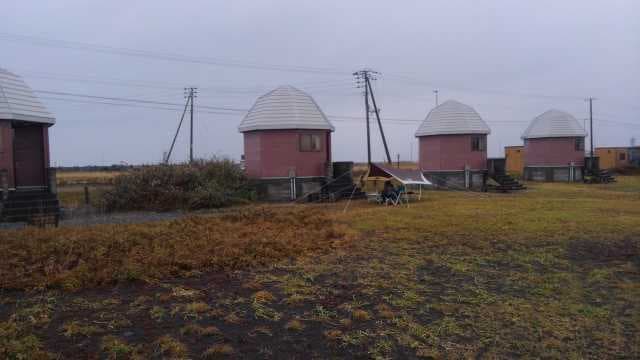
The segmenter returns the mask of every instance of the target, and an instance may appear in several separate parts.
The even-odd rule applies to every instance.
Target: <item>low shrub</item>
[[[238,164],[228,159],[214,159],[208,160],[198,160],[190,164],[162,165],[145,166],[122,174],[116,177],[113,182],[113,188],[103,194],[105,210],[110,211],[136,210],[165,211],[180,209],[185,210],[192,210],[223,207],[239,202],[244,202],[252,198],[252,191],[242,170]]]

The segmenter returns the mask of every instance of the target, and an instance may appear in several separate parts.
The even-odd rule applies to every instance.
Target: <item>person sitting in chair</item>
[[[395,200],[394,198],[396,195],[396,190],[391,181],[387,180],[388,181],[385,181],[382,193],[382,201],[385,202],[388,200]]]

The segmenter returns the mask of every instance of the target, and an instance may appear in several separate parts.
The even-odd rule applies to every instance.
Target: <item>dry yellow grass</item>
[[[221,216],[201,216],[150,224],[120,225],[106,225],[82,228],[32,229],[0,232],[0,288],[26,288],[58,286],[71,289],[135,279],[149,280],[178,275],[188,275],[194,270],[233,269],[269,265],[289,257],[317,251],[328,251],[349,239],[346,228],[337,224],[328,215],[313,209],[298,209],[294,211],[284,208],[271,210],[258,208]]]
[[[120,171],[59,171],[56,173],[57,183],[59,186],[80,185],[84,184],[103,185],[108,185],[113,184],[113,179],[124,172]]]

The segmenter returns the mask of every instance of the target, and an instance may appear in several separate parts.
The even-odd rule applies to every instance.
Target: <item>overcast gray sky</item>
[[[473,106],[490,125],[489,156],[502,156],[504,146],[521,144],[520,135],[532,118],[550,108],[564,109],[581,120],[589,116],[584,97],[594,96],[595,146],[628,145],[632,136],[640,139],[640,1],[330,1],[138,1],[5,1],[0,12],[0,66],[20,75],[36,90],[183,104],[183,87],[192,85],[201,88],[196,103],[196,156],[205,157],[216,155],[238,158],[242,152],[242,138],[236,129],[244,113],[197,106],[249,109],[257,96],[281,84],[292,84],[310,93],[335,124],[334,159],[362,161],[366,158],[362,94],[355,88],[351,73],[365,66],[381,72],[375,88],[391,152],[406,160],[416,158],[415,130],[421,120],[434,105],[433,89],[439,89],[441,101],[455,99]],[[51,130],[52,164],[69,165],[158,162],[169,146],[181,112],[179,106],[133,103],[136,107],[99,104],[124,102],[48,93],[38,93],[58,121]],[[176,161],[187,158],[188,131],[183,131],[176,146]],[[384,153],[378,135],[374,133],[374,159],[381,160]],[[122,49],[141,51],[143,56],[125,55]]]

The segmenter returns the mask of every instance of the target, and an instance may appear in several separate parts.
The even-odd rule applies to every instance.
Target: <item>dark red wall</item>
[[[327,176],[327,165],[331,160],[331,132],[324,130],[264,130],[261,131],[244,132],[244,146],[245,164],[247,176],[253,178],[288,177],[290,168],[295,170],[295,175],[299,177],[308,176]],[[299,134],[319,134],[321,139],[321,152],[299,152]]]
[[[567,138],[542,138],[526,139],[524,143],[524,166],[568,166],[572,161],[578,166],[584,165],[585,152],[582,150],[575,150],[575,137]]]
[[[15,181],[15,164],[14,141],[14,135],[15,133],[11,121],[5,120],[0,120],[0,169],[4,169],[8,171],[8,179],[9,187],[12,188],[16,186]],[[43,154],[34,158],[34,161],[38,162],[38,164],[33,164],[44,167],[44,173],[45,179],[43,179],[42,185],[46,184],[47,169],[50,165],[49,139],[48,132],[48,126],[40,124],[31,124],[41,129],[42,133],[42,148]],[[34,147],[41,147],[39,145],[34,144]]]
[[[462,135],[443,135],[423,136],[419,138],[419,165],[422,170],[429,171],[445,171],[464,170],[466,164],[473,170],[485,170],[487,166],[486,164],[487,154],[486,150],[482,151],[471,151],[471,134],[464,134]],[[486,144],[486,135],[482,135],[485,139]]]
[[[0,121],[0,169],[8,170],[8,177],[9,187],[15,187],[14,178],[13,150],[13,131],[12,126],[10,121]]]

